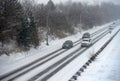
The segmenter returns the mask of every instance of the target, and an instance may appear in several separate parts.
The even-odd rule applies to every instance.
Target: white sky
[[[97,3],[97,4],[103,1],[106,2],[111,2],[115,3],[120,4],[120,0],[73,0],[71,1],[82,2],[86,2],[92,4]],[[63,2],[63,3],[69,0],[51,0],[55,3],[58,3]],[[47,0],[35,0],[39,3],[43,3],[45,4],[49,1]]]

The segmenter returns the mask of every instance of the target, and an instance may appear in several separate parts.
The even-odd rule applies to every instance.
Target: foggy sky
[[[81,2],[91,4],[98,4],[102,2],[112,2],[116,4],[120,4],[120,0],[72,0],[70,1],[77,2]],[[51,0],[55,3],[59,3],[62,2],[63,3],[69,0]],[[47,0],[36,0],[37,3],[43,3],[45,4],[49,1]]]

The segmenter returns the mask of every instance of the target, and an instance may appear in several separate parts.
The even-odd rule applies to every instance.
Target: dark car
[[[82,39],[85,38],[90,38],[90,33],[87,32],[83,34]]]
[[[70,40],[68,40],[64,42],[62,46],[63,49],[69,49],[73,47],[73,42]]]

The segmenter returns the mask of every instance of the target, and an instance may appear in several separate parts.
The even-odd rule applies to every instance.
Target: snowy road
[[[75,46],[75,47],[60,55],[58,56],[60,57],[57,57],[47,62],[43,65],[42,66],[35,69],[31,71],[26,74],[23,75],[25,76],[22,76],[14,81],[25,81],[32,77],[40,72],[42,72],[43,71],[44,72],[43,70],[49,66],[53,65],[57,62],[55,61],[58,61],[71,53],[80,47],[79,45],[77,46]],[[107,39],[109,39],[111,36],[112,35],[120,28],[118,26],[113,32],[113,33],[106,36],[104,37],[104,42],[108,40]],[[61,78],[60,77],[62,76],[58,76],[62,74],[60,73],[61,71],[56,74],[58,74],[58,75],[55,80],[53,79],[55,78],[51,78],[48,80],[52,81],[56,81],[56,79],[59,79],[57,77]],[[68,78],[66,75],[66,77],[62,78],[65,80],[61,80],[60,78],[60,81],[66,81],[66,79],[65,78],[67,77],[67,80],[70,76],[72,76],[71,72]],[[88,57],[86,58],[81,62],[84,63],[87,58],[88,60]],[[85,55],[83,55],[79,58],[83,57],[81,58],[85,58],[83,56],[87,57],[86,56],[86,53]],[[37,64],[39,64],[45,61],[47,59],[42,60],[44,61],[39,61],[41,62]],[[94,37],[92,38],[94,39],[99,35],[101,34],[99,34]],[[36,81],[42,80],[38,78],[38,80]],[[59,64],[60,65],[56,67],[58,67],[63,63]],[[93,48],[96,46],[92,47],[92,51],[93,49]],[[104,45],[102,44],[100,45],[99,46],[100,46]],[[88,52],[87,55],[90,55]],[[68,60],[68,62],[70,58],[71,59],[70,57]],[[52,70],[51,68],[50,73]],[[87,51],[90,52],[90,50]],[[68,73],[65,71],[64,71],[64,72]],[[42,75],[43,77],[45,76],[43,75]],[[99,47],[96,48],[98,49]],[[75,72],[74,70],[73,73]],[[62,52],[61,50],[60,52]],[[106,37],[106,40],[105,38]],[[77,52],[76,53],[77,55]],[[75,57],[75,54],[74,55]],[[48,73],[47,74],[48,76]]]
[[[11,78],[13,79],[12,77],[14,77],[17,78],[18,76],[25,75],[26,72],[28,76],[27,79],[28,77],[32,77],[32,75],[35,75],[36,74],[36,72],[38,72],[43,69],[44,70],[46,68],[49,66],[53,65],[55,62],[60,60],[60,58],[62,58],[65,57],[65,55],[68,55],[70,52],[67,53],[65,54],[63,52],[67,51],[67,50],[62,50],[62,49],[59,52],[56,53],[55,56],[53,56],[54,54],[49,57],[48,58],[46,57],[46,58],[42,59],[39,61],[31,65],[31,66],[29,66],[28,68],[27,67],[26,68],[16,73],[16,74],[13,75],[10,75],[7,79],[3,80],[4,81],[8,80],[8,79],[11,79]],[[92,34],[93,39],[95,39],[95,37],[96,37],[101,34],[100,32],[102,31],[102,32],[107,31],[107,28],[104,29],[104,28],[103,29]],[[79,48],[79,46],[77,46],[79,43],[74,45],[77,46],[77,49]],[[29,71],[33,70],[32,73],[30,73]],[[52,59],[53,57],[56,57],[55,59]],[[36,70],[35,68],[37,68],[38,67],[38,70]],[[46,71],[45,72],[43,70],[44,74],[45,74]],[[71,52],[75,50],[71,50]],[[57,56],[59,55],[59,57],[56,57]],[[76,47],[73,48],[76,49]],[[38,67],[38,66],[41,66],[41,67]],[[98,33],[98,35],[96,35]],[[95,34],[96,36],[94,36]],[[58,65],[59,63],[57,63]],[[35,71],[33,69],[35,69]],[[27,72],[29,72],[29,74]],[[31,76],[30,74],[32,74]],[[105,30],[103,31],[103,30]],[[51,60],[49,61],[49,60]],[[45,64],[43,65],[43,64]],[[78,41],[79,42],[79,41]],[[77,43],[77,42],[76,42]],[[47,59],[46,58],[47,58]],[[47,61],[48,61],[48,62]],[[35,73],[35,74],[34,74]],[[43,73],[42,73],[43,74]],[[48,73],[47,74],[48,74]],[[17,75],[17,76],[16,76]]]
[[[120,81],[120,44],[119,46],[120,38],[120,31],[119,33],[105,49],[97,58],[95,62],[92,63],[78,79],[77,81]]]
[[[90,55],[95,54],[93,53],[98,52],[96,51],[100,49],[99,48],[103,45],[104,45],[105,42],[110,39],[113,34],[120,28],[120,26],[117,26],[116,30],[113,31],[112,34],[110,34],[106,36],[99,41],[97,42],[99,43],[97,43],[91,48],[86,51],[80,56],[78,57],[68,65],[62,69],[62,70],[57,73],[47,81],[57,81],[55,80],[60,81],[68,81],[72,76],[70,75],[74,75],[80,68],[80,66],[81,68],[83,64],[84,65],[90,57]]]
[[[25,76],[22,76],[14,81],[19,81],[20,80],[25,81],[32,77],[34,77],[34,75],[38,74],[36,78],[36,75],[34,79],[30,79],[30,81],[32,81],[36,79],[38,77],[41,77],[41,79],[39,78],[38,80],[39,81],[39,79],[40,79],[41,81],[42,77],[44,77],[42,78],[47,77],[45,76],[49,74],[53,72],[52,71],[56,70],[53,68],[57,68],[61,66],[63,65],[61,64],[63,64],[67,61],[72,58],[72,56],[74,56],[78,54],[80,52],[78,51],[78,53],[77,52],[77,51],[74,50],[79,48],[79,44],[78,46],[75,47],[65,53],[64,53],[60,55],[59,56],[59,57],[54,58],[49,61],[45,63],[43,64],[45,65],[41,65],[39,64],[40,67],[36,67],[38,68],[32,70],[31,72],[29,69],[29,72],[25,74],[23,75]],[[96,40],[97,42],[100,37],[97,36],[101,35],[101,33],[93,37],[93,39],[96,39],[96,37],[98,37],[97,40]],[[107,31],[105,30],[101,32]],[[74,55],[75,52],[77,53],[75,54]],[[78,49],[80,50],[80,51],[82,50]],[[69,55],[69,59],[68,57]],[[68,60],[66,60],[67,58]],[[43,81],[45,81],[44,79]]]

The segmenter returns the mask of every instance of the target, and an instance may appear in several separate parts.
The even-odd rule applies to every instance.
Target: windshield
[[[85,41],[90,41],[88,40],[82,40]]]

